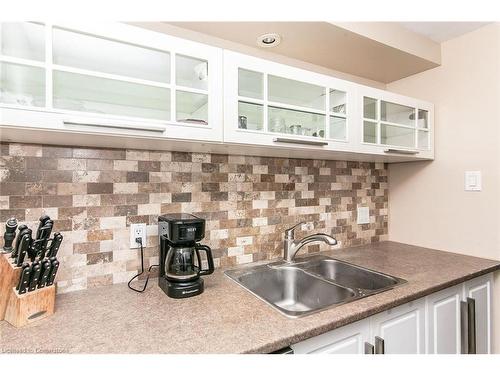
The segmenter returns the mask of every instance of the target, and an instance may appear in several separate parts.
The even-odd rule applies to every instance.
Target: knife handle
[[[18,227],[18,232],[13,250],[11,254],[11,258],[16,258],[18,254],[19,247],[23,237],[26,232],[30,231],[28,227],[25,225],[23,224]]]
[[[15,264],[18,268],[22,265],[30,243],[30,236],[26,233],[21,240],[20,249],[19,247],[18,253]]]
[[[28,292],[34,291],[36,288],[38,284],[39,278],[40,278],[41,266],[38,262],[38,264],[33,263],[32,268],[32,273],[30,279],[28,290]]]
[[[31,267],[28,263],[24,263],[22,267],[23,268],[21,274],[19,282],[16,288],[17,289],[19,294],[25,294],[29,283],[31,272]]]
[[[48,280],[46,285],[49,286],[53,284],[59,267],[59,261],[56,259],[51,258],[51,273]]]
[[[48,220],[45,224],[41,229],[39,234],[35,242],[36,244],[35,249],[36,247],[36,256],[40,258],[38,259],[43,259],[47,250],[46,246],[50,236],[52,230],[53,224],[52,220]]]
[[[55,232],[52,240],[49,253],[48,252],[47,257],[56,257],[58,251],[63,239],[63,237],[59,232]]]
[[[41,275],[38,284],[38,288],[42,288],[46,286],[46,284],[51,272],[51,263],[47,258],[46,260],[42,262]]]
[[[39,223],[38,228],[36,234],[36,239],[38,239],[40,235],[41,228],[45,225],[48,220],[50,220],[50,218],[48,215],[44,214],[39,219]]]

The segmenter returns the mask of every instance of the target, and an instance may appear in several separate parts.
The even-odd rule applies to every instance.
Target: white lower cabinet
[[[491,315],[492,275],[488,274],[450,288],[432,294],[426,297],[397,307],[290,346],[296,354],[421,354],[425,353],[442,354],[476,353],[481,354],[491,353]]]
[[[463,292],[462,284],[454,287],[438,292],[427,297],[428,336],[427,338],[428,346],[428,353],[437,354],[461,354],[461,308],[460,310]]]
[[[373,338],[376,354],[420,354],[425,353],[425,300],[418,300],[383,312],[372,317],[370,322],[371,330],[371,337]]]
[[[369,326],[364,320],[339,328],[318,336],[314,337],[291,346],[295,354],[363,354],[365,350],[365,344],[369,338]]]
[[[471,298],[474,300],[474,313],[475,317],[474,321],[475,325],[475,350],[477,354],[487,354],[491,353],[491,303],[492,275],[486,275],[469,281],[464,284],[464,299]]]

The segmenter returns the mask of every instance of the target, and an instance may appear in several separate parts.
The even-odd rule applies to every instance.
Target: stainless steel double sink
[[[292,318],[304,316],[334,306],[346,303],[393,288],[406,282],[402,279],[321,255],[301,259],[294,263],[278,262],[228,270],[224,273],[241,286],[285,315]]]

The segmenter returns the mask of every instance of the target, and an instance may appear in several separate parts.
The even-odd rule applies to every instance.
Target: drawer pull
[[[365,342],[364,349],[364,354],[374,354],[374,349],[375,349],[374,345],[371,344],[367,342]]]
[[[415,155],[419,153],[419,151],[413,150],[405,150],[389,148],[384,150],[385,153],[390,153],[408,155]]]
[[[475,310],[475,300],[468,297],[466,301],[462,301],[460,304],[461,316],[461,331],[462,335],[461,346],[461,354],[476,354],[476,333]]]
[[[322,141],[307,140],[297,139],[283,138],[279,137],[273,139],[273,142],[280,143],[286,143],[299,144],[317,146],[324,146],[328,145],[328,142]]]
[[[378,336],[375,336],[375,354],[385,354],[385,344],[384,339]]]
[[[64,120],[63,123],[65,125],[71,125],[91,127],[102,128],[106,128],[127,130],[144,131],[158,133],[163,133],[165,130],[165,128],[160,126],[146,125],[137,125],[117,123],[104,123],[106,122],[101,123],[88,121],[72,120]]]

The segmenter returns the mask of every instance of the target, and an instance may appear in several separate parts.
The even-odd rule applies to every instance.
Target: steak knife
[[[23,294],[26,293],[30,279],[31,271],[32,271],[31,267],[28,263],[24,263],[19,282],[16,288],[17,289],[19,294]]]
[[[47,255],[46,256],[50,258],[50,257],[54,257],[56,256],[60,246],[63,239],[63,237],[59,232],[55,232],[54,235],[53,239],[51,243],[50,249]]]
[[[24,259],[28,250],[30,242],[30,235],[26,233],[22,238],[21,240],[21,244],[20,244],[17,257],[15,261],[15,266],[20,267],[23,263]]]
[[[53,258],[51,258],[51,272],[48,280],[46,284],[46,286],[49,286],[53,284],[59,267],[59,262],[57,259]]]
[[[41,265],[38,263],[33,263],[32,266],[32,270],[29,283],[28,292],[33,291],[36,289],[40,277],[41,269]]]
[[[42,288],[45,287],[49,277],[51,273],[51,264],[50,260],[47,259],[41,263],[41,275],[38,284],[38,288]]]

